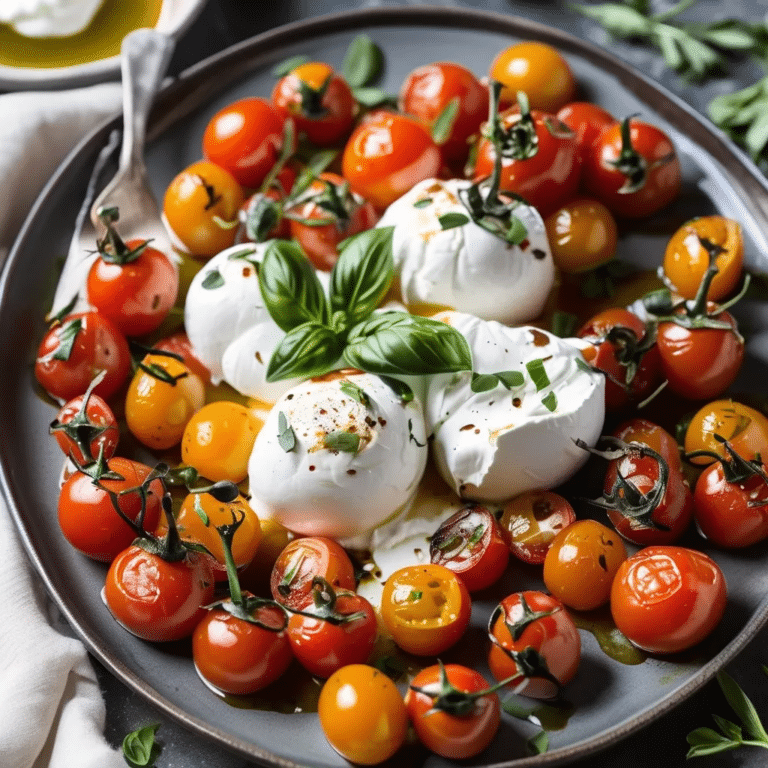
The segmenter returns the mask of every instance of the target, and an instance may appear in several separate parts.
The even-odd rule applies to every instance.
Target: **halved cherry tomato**
[[[131,369],[130,353],[125,337],[108,318],[93,310],[71,315],[54,324],[44,337],[38,349],[35,365],[35,375],[38,382],[52,397],[67,401],[85,393],[96,375],[103,370],[107,373],[92,391],[107,400],[123,385]]]
[[[717,564],[704,553],[683,547],[659,545],[644,548],[624,562],[617,573],[611,591],[611,611],[617,627],[632,643],[649,652],[662,654],[675,653],[689,648],[703,640],[718,624],[725,610],[727,590],[723,573]]]
[[[97,480],[89,474],[77,471],[70,475],[61,487],[58,503],[58,518],[62,532],[67,540],[79,551],[96,560],[110,562],[136,539],[137,531],[119,516],[110,497],[110,492],[118,494],[116,500],[120,509],[128,518],[148,531],[153,531],[159,520],[164,487],[160,479],[152,480],[146,491],[146,500],[142,519],[142,493],[138,490],[153,470],[147,465],[121,457],[111,457],[105,464],[106,475]]]
[[[326,147],[336,145],[348,135],[352,127],[356,106],[356,102],[347,81],[328,64],[320,62],[308,62],[298,66],[278,81],[273,90],[271,98],[277,112],[285,118],[292,118],[298,132],[304,133],[309,141],[317,146]]]
[[[534,564],[543,564],[550,545],[559,532],[575,522],[576,516],[572,506],[565,498],[551,491],[536,490],[527,492],[514,498],[505,505],[499,522],[502,534],[512,554],[524,562]]]
[[[596,104],[589,102],[571,102],[557,110],[556,117],[572,129],[576,135],[580,159],[583,161],[593,144],[606,128],[613,125],[616,121],[612,114]]]
[[[487,588],[498,580],[506,568],[510,553],[494,516],[487,508],[476,505],[468,505],[443,522],[430,539],[430,554],[431,562],[448,568],[459,576],[471,593]]]
[[[374,765],[382,762],[393,756],[404,743],[408,728],[408,717],[406,707],[402,697],[392,680],[376,668],[362,664],[351,664],[341,668],[328,679],[321,690],[318,706],[319,721],[328,742],[341,756],[353,763],[361,765]]]
[[[500,722],[500,704],[498,694],[489,691],[490,685],[480,673],[468,667],[456,664],[430,666],[420,671],[412,680],[404,699],[411,722],[421,743],[434,753],[453,760],[467,759],[475,756],[488,746],[498,730]]]
[[[300,610],[312,603],[313,580],[317,576],[321,576],[334,588],[353,592],[356,588],[354,567],[345,550],[334,540],[322,537],[303,537],[291,541],[285,548],[275,562],[270,579],[270,587],[274,599],[292,610]]]
[[[373,204],[377,209],[382,210],[404,194],[420,181],[437,176],[441,166],[441,154],[426,128],[410,117],[386,112],[379,112],[376,116],[358,126],[347,141],[342,157],[343,176],[349,180],[352,190]]]
[[[586,519],[577,521],[556,535],[545,557],[543,574],[544,582],[550,592],[564,604],[577,610],[591,610],[608,602],[613,579],[620,565],[627,557],[626,547],[618,533],[597,521]]]
[[[532,108],[553,113],[569,102],[573,100],[576,90],[576,81],[570,66],[558,51],[551,46],[537,41],[524,41],[506,48],[497,55],[492,64],[489,74],[492,79],[501,82],[504,86],[501,95],[502,103],[509,104],[514,103],[518,92],[522,91],[528,94]]]
[[[280,155],[283,143],[285,117],[266,99],[255,97],[246,97],[228,105],[215,114],[208,123],[203,134],[202,147],[204,157],[229,172],[242,187],[255,188],[259,186]]]
[[[488,657],[489,668],[496,679],[500,681],[512,678],[506,685],[517,693],[536,698],[547,699],[555,697],[561,688],[575,676],[581,656],[581,640],[575,625],[562,602],[555,597],[538,591],[525,591],[511,594],[500,603],[492,614],[489,624],[489,633],[492,643]]]
[[[419,656],[438,655],[458,641],[468,626],[471,612],[471,600],[467,588],[454,572],[443,566],[434,564],[405,566],[390,575],[384,586],[381,603],[381,617],[397,645],[407,652]]]

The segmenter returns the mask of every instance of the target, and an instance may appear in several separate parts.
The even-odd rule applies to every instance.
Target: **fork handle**
[[[166,35],[153,29],[139,29],[130,33],[124,38],[121,49],[121,69],[123,84],[123,120],[124,124],[123,139],[119,163],[122,171],[143,168],[143,152],[147,120],[156,93],[159,88],[169,63],[174,47],[174,41]]]

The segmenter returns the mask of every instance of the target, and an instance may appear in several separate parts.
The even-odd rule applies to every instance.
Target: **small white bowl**
[[[31,90],[83,86],[113,79],[117,80],[120,76],[120,56],[110,57],[72,66],[31,68],[0,65],[0,90]],[[203,9],[208,0],[163,0],[158,21],[154,27],[178,40]],[[34,46],[34,40],[30,39],[30,45]]]

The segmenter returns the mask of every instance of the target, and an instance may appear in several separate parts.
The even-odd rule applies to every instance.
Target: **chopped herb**
[[[499,384],[499,378],[494,374],[479,374],[473,371],[472,375],[471,386],[471,391],[475,393],[481,393],[493,390]]]
[[[550,391],[546,396],[542,398],[542,403],[550,412],[554,412],[557,407],[557,400],[556,396],[554,392]]]
[[[423,598],[423,591],[412,590],[409,596],[409,600],[413,601],[417,601]]]
[[[413,203],[413,207],[419,209],[427,207],[433,202],[432,198],[428,197],[418,199],[418,200]]]
[[[526,367],[537,390],[540,391],[551,384],[546,372],[543,359],[535,359],[526,363]]]
[[[278,415],[278,442],[281,448],[286,452],[294,450],[296,443],[295,432],[289,424],[284,412],[280,411]]]
[[[458,96],[451,99],[434,121],[431,126],[431,133],[433,141],[439,146],[445,143],[449,138],[457,117],[460,106],[460,101]]]
[[[506,371],[502,372],[499,372],[495,374],[503,386],[507,389],[517,388],[523,385],[525,380],[522,372],[518,371]]]
[[[345,431],[336,431],[326,435],[324,441],[324,446],[328,449],[348,453],[357,453],[360,447],[361,440],[359,435]]]
[[[369,405],[370,401],[368,397],[363,390],[363,389],[348,379],[345,379],[340,382],[340,390],[357,402],[366,407]]]
[[[412,429],[412,419],[409,419],[408,422],[409,436],[409,440],[413,441],[418,447],[425,447],[427,443],[421,443],[414,435]]]
[[[207,528],[210,524],[210,520],[207,514],[203,508],[200,498],[200,494],[196,493],[194,497],[194,510],[200,519]]]
[[[224,285],[225,283],[224,279],[220,272],[216,267],[207,273],[201,284],[201,288],[208,290],[216,289]]]
[[[296,55],[298,56],[291,57],[281,62],[274,67],[272,71],[273,76],[280,78],[286,76],[297,67],[308,62],[309,58],[305,55]]]
[[[463,226],[470,222],[470,218],[465,214],[454,212],[450,212],[440,216],[438,219],[442,230],[446,230]]]
[[[344,77],[351,88],[358,88],[369,85],[378,78],[383,68],[384,62],[383,53],[379,47],[368,35],[360,34],[353,39],[348,48],[343,63],[342,70]]]

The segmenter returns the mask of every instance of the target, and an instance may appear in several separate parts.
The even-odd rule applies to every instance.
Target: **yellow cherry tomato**
[[[137,439],[148,447],[161,450],[172,447],[180,442],[187,423],[194,413],[202,407],[205,401],[204,382],[183,363],[170,356],[149,353],[143,360],[128,388],[125,404],[125,415],[128,428]]]
[[[713,259],[718,269],[707,294],[709,300],[716,301],[724,298],[736,288],[742,273],[744,252],[744,245],[741,227],[737,222],[719,215],[712,215],[692,219],[677,230],[670,239],[666,248],[663,263],[663,271],[676,292],[686,299],[694,299],[705,273]]]
[[[504,86],[500,97],[503,105],[515,103],[517,91],[522,91],[527,94],[531,108],[545,112],[554,113],[575,98],[576,82],[572,71],[567,62],[557,50],[544,43],[533,41],[526,41],[511,46],[499,53],[492,64],[489,74],[491,78],[500,82]]]
[[[353,763],[361,765],[374,765],[382,762],[396,753],[405,740],[408,728],[408,717],[404,700],[392,680],[376,668],[362,664],[351,664],[343,667],[330,676],[321,690],[318,705],[318,713],[321,726],[330,745],[343,757]]]
[[[696,451],[710,451],[723,458],[727,457],[724,447],[715,437],[715,434],[727,440],[736,453],[748,460],[753,460],[758,453],[765,460],[768,456],[768,418],[762,413],[744,404],[728,399],[719,399],[707,404],[694,414],[686,430],[684,445],[686,454]],[[693,464],[709,465],[717,459],[703,456],[690,459]]]
[[[612,213],[600,202],[586,198],[579,198],[565,204],[546,218],[545,225],[555,265],[565,272],[574,274],[594,268],[611,260],[615,254],[618,237],[618,228]]]
[[[241,482],[247,475],[248,461],[257,435],[264,423],[247,408],[235,402],[222,400],[207,404],[194,414],[187,424],[181,442],[182,459],[187,464],[195,468],[199,474],[212,481],[228,480],[235,483]]]

